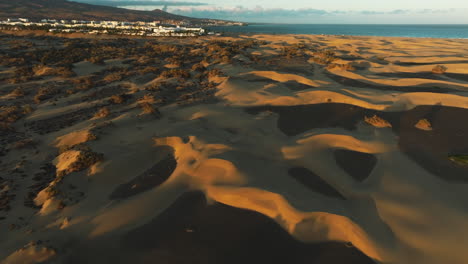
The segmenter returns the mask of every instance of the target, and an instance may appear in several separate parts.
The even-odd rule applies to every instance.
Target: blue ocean
[[[408,37],[441,38],[468,39],[468,25],[374,25],[330,24],[252,24],[247,26],[229,26],[209,27],[208,29],[212,31],[219,32],[248,33],[281,34],[308,34],[343,35],[366,36]]]

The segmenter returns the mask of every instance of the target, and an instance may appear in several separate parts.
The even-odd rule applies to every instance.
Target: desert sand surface
[[[295,35],[248,35],[178,39],[90,39],[0,34],[0,264],[33,263],[214,263],[416,264],[468,264],[468,71],[468,40]]]

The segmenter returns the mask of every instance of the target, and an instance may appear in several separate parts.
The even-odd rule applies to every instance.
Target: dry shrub
[[[433,67],[432,72],[434,74],[443,74],[449,69],[445,66],[441,65],[435,65],[437,66]]]
[[[160,91],[163,86],[166,85],[164,82],[159,82],[159,83],[157,82],[145,87],[145,90],[150,91]]]
[[[367,61],[356,61],[348,63],[354,68],[357,70],[363,70],[371,67],[371,64]]]
[[[80,151],[76,161],[69,166],[66,170],[61,171],[57,175],[58,177],[62,177],[73,172],[77,172],[82,171],[103,160],[104,159],[104,155],[100,153],[93,152],[90,148],[84,145],[78,145],[72,148],[76,150]]]
[[[223,57],[222,55],[221,62],[221,63],[228,64],[232,63],[232,61],[231,56],[225,55]]]
[[[128,100],[129,96],[130,95],[125,94],[121,94],[119,95],[115,95],[111,96],[111,98],[109,100],[110,103],[115,104],[120,104],[124,103]]]
[[[157,74],[161,71],[157,68],[158,67],[148,66],[144,68],[140,71],[141,74],[145,74],[152,73]]]
[[[67,67],[60,67],[56,69],[55,74],[55,75],[67,78],[70,77],[76,76],[76,73],[71,69]]]
[[[14,72],[15,76],[20,77],[24,77],[22,78],[28,77],[32,77],[34,75],[33,68],[30,66],[24,66],[16,68]]]
[[[158,108],[154,107],[155,106],[150,103],[146,102],[141,102],[143,103],[139,103],[139,105],[142,109],[144,114],[151,114],[155,115],[160,116],[160,112]]]
[[[208,78],[216,77],[224,75],[223,74],[223,72],[219,69],[211,69],[213,70],[209,70],[207,73]]]
[[[12,125],[15,122],[33,111],[32,107],[29,105],[25,105],[20,107],[18,106],[0,106],[0,131],[13,131],[15,130]]]
[[[154,45],[148,44],[148,48],[151,48],[155,54],[160,55],[170,55],[177,54],[179,51],[179,47],[175,45],[167,44],[158,44]]]
[[[10,123],[4,122],[5,121],[0,121],[0,132],[2,132],[15,131],[15,130]]]
[[[295,45],[287,46],[282,48],[282,56],[284,56],[289,59],[295,57],[299,57],[304,56],[304,50],[305,46],[302,44],[293,44]]]
[[[175,88],[177,92],[178,91],[183,91],[187,89],[189,87],[187,85],[183,84],[181,85],[180,85]]]
[[[105,64],[104,59],[103,57],[97,56],[93,56],[86,60],[94,64],[99,65],[103,65]]]
[[[75,74],[70,68],[64,67],[58,67],[56,68],[44,65],[36,65],[33,69],[35,75],[38,76],[54,76],[71,77],[75,75]]]
[[[449,160],[450,160],[455,163],[461,166],[468,166],[468,155],[449,155]]]
[[[193,65],[191,69],[194,71],[203,72],[207,69],[206,68],[202,63],[197,63]]]
[[[98,139],[97,135],[91,132],[89,132],[86,139],[86,142],[91,141]]]
[[[341,70],[350,71],[354,71],[357,69],[350,63],[344,64],[340,64],[332,63],[327,66],[327,69],[333,69],[337,68]]]
[[[22,107],[23,115],[26,115],[32,113],[34,110],[32,106],[28,104],[23,106]]]
[[[175,66],[178,67],[182,66],[183,63],[182,62],[180,58],[174,57],[169,57],[165,59],[166,62]]]
[[[75,89],[68,89],[65,91],[67,95],[70,95],[75,94],[79,91]]]
[[[0,109],[0,122],[5,122],[6,124],[10,124],[15,122],[21,118],[25,115],[25,111],[21,107],[15,106],[1,106]]]
[[[187,70],[183,69],[171,69],[169,70],[164,71],[161,73],[161,77],[166,78],[182,78],[186,79],[190,78],[190,74]]]
[[[106,83],[110,83],[118,81],[121,81],[123,79],[124,75],[122,72],[114,72],[105,76],[103,79]]]
[[[102,118],[107,117],[110,113],[109,109],[107,107],[103,107],[98,110],[99,111],[95,113],[94,118]]]
[[[153,58],[151,58],[147,56],[141,56],[143,57],[138,57],[140,58],[132,63],[135,65],[144,65],[153,64],[155,63],[155,59]]]
[[[41,87],[38,92],[35,96],[34,98],[34,102],[38,104],[45,100],[52,98],[53,96],[58,94],[59,92],[57,89],[49,87]]]
[[[79,78],[75,83],[77,84],[76,87],[77,90],[88,90],[95,86],[95,84],[92,78],[90,77]]]
[[[150,94],[145,94],[141,99],[140,97],[139,102],[146,102],[153,103],[155,100],[154,96]]]
[[[26,95],[26,94],[22,88],[15,88],[9,95],[17,98],[18,97],[22,97]]]
[[[376,115],[372,116],[374,117],[365,117],[365,122],[375,127],[381,128],[385,128],[387,127],[391,128],[392,126],[389,122],[381,118]]]
[[[24,139],[16,142],[14,143],[13,148],[18,149],[32,148],[36,146],[38,144],[33,139],[27,138],[29,139]]]
[[[325,49],[325,50],[318,51],[314,53],[314,55],[312,59],[315,63],[326,65],[330,64],[331,63],[336,60],[336,55],[335,51],[329,49]]]

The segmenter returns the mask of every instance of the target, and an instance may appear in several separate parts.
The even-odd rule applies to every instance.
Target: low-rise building
[[[116,34],[142,36],[195,36],[205,34],[205,29],[198,27],[184,27],[179,25],[169,24],[161,24],[161,21],[146,22],[110,21],[94,21],[70,20],[42,19],[40,23],[34,22],[29,22],[29,19],[25,18],[11,18],[6,21],[0,22],[0,24],[11,26],[18,28],[18,30],[24,29],[24,27],[33,26],[45,27],[44,29],[53,32],[64,32],[68,33],[73,32],[78,32],[92,34]],[[94,28],[90,32],[89,28]],[[163,21],[166,23],[169,21]],[[113,29],[110,31],[107,29]]]

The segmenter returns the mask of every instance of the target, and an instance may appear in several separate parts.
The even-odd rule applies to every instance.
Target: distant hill
[[[142,11],[106,6],[101,6],[62,0],[0,0],[0,19],[24,17],[32,19],[42,19],[44,18],[57,19],[99,20],[140,21],[157,21],[161,20],[186,21],[195,24],[205,24],[211,21],[220,21],[218,20],[192,18],[171,14],[158,9],[151,11]]]

